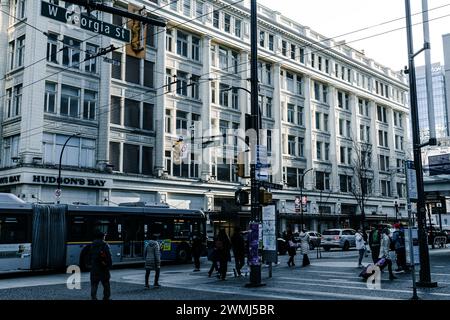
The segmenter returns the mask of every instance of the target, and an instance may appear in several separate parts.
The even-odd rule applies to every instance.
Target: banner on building
[[[139,21],[129,19],[127,23],[128,28],[131,33],[131,38],[130,43],[126,45],[126,54],[134,57],[140,59],[145,59],[146,35],[146,29],[145,24]],[[144,8],[141,8],[132,4],[128,4],[128,12],[141,15],[145,15],[146,13]]]

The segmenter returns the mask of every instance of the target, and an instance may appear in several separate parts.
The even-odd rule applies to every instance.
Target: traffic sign
[[[259,184],[260,187],[263,187],[269,189],[281,190],[283,189],[283,185],[277,184],[272,183],[264,181],[260,181]]]
[[[61,189],[56,189],[55,191],[55,195],[58,199],[61,195]]]
[[[418,198],[417,184],[416,171],[415,166],[413,161],[407,160],[409,161],[405,161],[406,173],[407,179],[408,197],[412,200],[417,200]]]

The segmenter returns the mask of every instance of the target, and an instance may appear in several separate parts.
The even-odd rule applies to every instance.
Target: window
[[[287,121],[294,124],[295,122],[295,105],[287,103]]]
[[[57,83],[47,82],[45,84],[44,111],[50,113],[55,113],[56,111],[56,99]]]
[[[219,47],[219,68],[223,70],[227,70],[228,72],[228,51],[227,49],[223,47]]]
[[[193,36],[192,39],[192,59],[196,61],[200,61],[200,38]]]
[[[48,62],[58,63],[57,57],[58,49],[58,34],[48,33],[47,40],[47,52],[46,57]]]
[[[170,69],[166,69],[166,75],[165,80],[166,92],[171,92],[172,90],[173,79],[172,78],[172,71]]]
[[[12,15],[19,19],[23,19],[25,18],[26,0],[15,0],[13,5],[12,11],[13,9]]]
[[[175,11],[178,11],[178,0],[173,0],[175,1],[171,1],[170,4],[170,8]]]
[[[345,164],[346,163],[345,158],[346,160],[345,153],[346,148],[342,146],[340,148],[340,162],[341,164]]]
[[[316,141],[316,159],[318,160],[322,160],[322,142],[318,141],[317,143]]]
[[[347,164],[350,165],[352,164],[352,150],[353,149],[349,148],[347,150]]]
[[[270,34],[268,36],[268,47],[270,51],[274,51],[274,35]]]
[[[294,75],[292,73],[288,72],[286,72],[286,76],[287,90],[294,93]]]
[[[190,17],[191,15],[191,1],[189,0],[183,0],[183,14],[186,16]]]
[[[224,16],[224,31],[228,33],[232,32],[231,31],[231,16],[229,14],[225,13]]]
[[[304,138],[302,137],[298,137],[298,156],[300,157],[304,157]]]
[[[235,36],[239,38],[241,38],[241,34],[242,22],[240,19],[235,19]]]
[[[271,130],[267,130],[267,138],[266,140],[267,150],[269,153],[272,152],[272,132]]]
[[[80,94],[80,90],[81,89],[65,85],[62,85],[61,92],[61,105],[60,114],[72,117],[79,117]]]
[[[216,84],[215,82],[211,82],[211,103],[215,104],[216,102]]]
[[[123,143],[123,172],[126,173],[134,173],[138,174],[139,172],[140,149],[139,145],[127,144]]]
[[[62,159],[62,165],[78,167],[82,167],[93,168],[95,165],[95,150],[96,140],[77,137],[72,137],[67,143]],[[44,131],[43,138],[43,153],[44,163],[49,164],[55,164],[59,163],[60,154],[63,146],[67,140],[68,136],[64,135],[45,133]]]
[[[98,93],[93,91],[87,90],[84,91],[83,112],[83,119],[91,120],[95,120],[96,112],[97,94]]]
[[[263,31],[259,31],[259,44],[261,47],[265,47],[265,32]]]
[[[214,10],[213,13],[213,26],[216,28],[220,28],[219,23],[220,16],[220,12],[218,10]]]
[[[187,79],[187,73],[179,71],[178,70],[177,74],[176,93],[179,95],[187,96],[187,84],[188,86]]]
[[[344,136],[344,121],[343,119],[339,119],[339,135]]]
[[[330,174],[325,172],[317,171],[316,172],[316,189],[319,190],[329,190],[330,188]]]
[[[377,105],[377,120],[383,122],[383,123],[387,123],[387,109],[388,108]]]
[[[321,113],[317,112],[315,114],[315,120],[316,126],[315,126],[317,130],[320,130],[321,128]]]
[[[304,64],[305,62],[305,55],[304,48],[301,48],[299,49],[300,53],[300,62]]]
[[[359,98],[358,100],[359,114],[368,117],[369,115],[369,101]]]
[[[140,59],[127,55],[126,58],[126,68],[125,79],[128,83],[129,82],[137,84],[140,84]]]
[[[270,64],[266,64],[265,66],[267,67],[265,68],[266,74],[266,84],[271,85],[272,83],[272,69]]]
[[[323,122],[324,126],[323,131],[328,132],[329,130],[329,124],[328,126],[329,121],[328,118],[329,118],[328,114],[324,114],[323,116],[324,120]]]
[[[343,175],[339,175],[340,183],[340,191],[343,192],[351,192],[352,188],[352,178],[351,176]]]
[[[99,47],[92,44],[87,43],[86,46],[85,66],[85,71],[87,72],[96,73],[97,71],[97,59],[95,56]]]
[[[24,65],[24,61],[25,45],[25,35],[19,37],[16,42],[16,55],[15,60],[16,58],[15,65],[16,68],[21,67]]]
[[[199,99],[199,83],[200,77],[196,75],[192,75],[191,78],[191,97],[194,99]]]
[[[144,146],[142,146],[142,174],[148,175],[152,175],[153,171],[153,148]]]
[[[338,107],[344,109],[349,110],[349,94],[347,93],[342,92],[338,91]]]
[[[12,158],[18,156],[19,152],[19,145],[20,135],[13,135],[15,136],[10,136],[3,139],[3,147],[4,149],[2,155],[3,157],[2,162],[2,166],[5,167],[9,167],[15,165],[13,162]]]
[[[197,0],[196,3],[196,18],[197,18],[201,19],[203,16],[204,15],[203,10],[204,6],[204,2],[202,1]]]
[[[136,128],[140,128],[140,102],[135,100],[127,99],[125,99],[124,110],[124,125],[128,127]]]
[[[319,71],[322,71],[322,57],[320,56],[318,56],[318,67]]]
[[[325,59],[325,71],[328,75],[330,73],[329,66],[329,60],[327,59]]]
[[[154,105],[152,104],[147,103],[143,103],[143,113],[142,128],[145,130],[153,131],[153,122],[154,114],[153,116],[154,109]]]
[[[165,132],[170,134],[171,132],[172,134],[172,114],[171,110],[166,110],[165,115]]]
[[[346,129],[347,137],[350,138],[351,138],[351,121],[348,121],[347,119],[346,124]]]
[[[111,67],[111,77],[117,79],[122,80],[122,66],[121,68],[122,53],[114,51],[113,53],[112,51],[112,58],[114,62]]]
[[[388,147],[388,133],[387,131],[379,130],[378,129],[379,146]]]
[[[403,137],[398,135],[395,135],[395,148],[398,150],[402,150],[403,152]]]
[[[72,68],[79,69],[80,59],[80,50],[81,42],[75,39],[65,36],[64,35],[63,44],[63,64],[64,66],[68,66]]]
[[[110,113],[110,122],[113,124],[121,125],[121,98],[116,96],[111,96]]]
[[[146,27],[146,38],[145,40],[146,46],[153,47],[155,47],[156,31],[156,27],[150,24],[147,24]]]
[[[18,84],[20,85],[17,85],[12,88],[6,90],[7,92],[6,96],[7,112],[6,116],[7,118],[14,117],[20,115],[21,111],[22,95],[22,84]]]
[[[404,198],[406,196],[406,192],[405,191],[406,187],[405,184],[401,183],[397,183],[397,194],[398,198]]]
[[[389,156],[381,155],[379,155],[379,170],[382,171],[389,171],[390,166],[389,165]]]
[[[296,137],[294,136],[289,135],[288,138],[288,154],[292,156],[295,156],[296,148]]]
[[[282,41],[282,55],[287,56],[287,42],[283,40]]]
[[[297,93],[298,95],[302,95],[303,93],[303,80],[302,76],[297,74],[296,77],[296,83],[297,87],[296,85]]]
[[[211,45],[211,64],[213,67],[217,67],[217,47],[215,45]]]
[[[324,146],[324,159],[325,161],[329,161],[330,160],[329,155],[330,149],[330,145],[329,143],[325,143]]]
[[[228,92],[229,86],[230,85],[222,84],[222,82],[219,86],[220,93],[219,100],[219,105],[220,105],[224,107],[228,107],[229,91]]]
[[[313,52],[311,55],[311,67],[314,68],[315,68],[315,64],[316,56]]]
[[[153,82],[154,76],[154,63],[146,60],[144,62],[144,86],[148,87],[153,88],[154,84],[154,80]]]
[[[184,57],[188,57],[188,36],[187,34],[180,31],[177,31],[177,54],[182,56]]]
[[[291,59],[295,60],[296,58],[296,46],[293,44],[291,44]]]
[[[173,52],[173,39],[172,30],[170,29],[166,31],[166,50],[170,52]]]
[[[182,111],[177,111],[176,114],[176,125],[177,133],[181,132],[178,130],[187,130],[187,122],[188,124],[187,117],[187,113]]]
[[[391,192],[390,181],[384,180],[380,180],[381,188],[381,194],[382,196],[391,197]]]
[[[239,97],[238,88],[233,88],[232,91],[232,108],[236,110],[239,110]]]
[[[8,52],[9,65],[9,70],[15,69],[14,68],[14,63],[15,47],[15,43],[16,42],[12,41],[9,43]]]
[[[285,167],[286,176],[285,180],[288,187],[292,187],[296,188],[298,187],[297,178],[298,177],[297,168]]]
[[[301,106],[297,106],[297,125],[302,126],[304,124],[303,120],[303,116],[304,108]]]

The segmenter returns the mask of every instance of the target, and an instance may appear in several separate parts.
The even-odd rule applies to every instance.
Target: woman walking
[[[291,230],[288,230],[286,236],[286,240],[288,244],[288,253],[290,257],[288,263],[287,263],[289,267],[294,266],[295,266],[294,259],[294,258],[296,254],[297,246],[295,242],[294,244],[294,238]]]
[[[309,250],[310,237],[308,233],[304,230],[302,230],[299,236],[301,243],[300,249],[301,247],[301,253],[303,256],[302,266],[304,267],[310,265],[310,261],[308,256]]]
[[[362,230],[360,229],[359,228],[355,236],[356,248],[358,250],[359,254],[358,266],[359,268],[363,267],[362,262],[362,260],[364,256],[366,248],[365,245],[364,238],[362,234]]]

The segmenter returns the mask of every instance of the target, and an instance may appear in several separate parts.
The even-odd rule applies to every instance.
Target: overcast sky
[[[299,0],[257,0],[258,3],[277,11],[303,25],[308,26],[313,30],[327,37],[336,37],[337,41],[344,40],[352,47],[359,50],[364,50],[366,55],[381,64],[396,70],[402,69],[408,62],[407,58],[406,25],[405,19],[400,19],[394,22],[385,23],[391,20],[405,17],[405,0],[378,0],[374,1],[364,0],[315,0],[311,1]],[[432,62],[439,62],[443,64],[442,34],[450,33],[450,0],[428,0],[430,27],[431,53]],[[413,30],[415,52],[423,46],[422,7],[422,0],[411,0],[412,24],[419,23]],[[367,30],[346,35],[342,37],[337,37],[356,30],[383,23],[385,24]],[[424,64],[423,53],[415,58],[416,67]],[[373,37],[371,36],[399,28],[400,30]],[[372,37],[365,40],[358,39]]]

